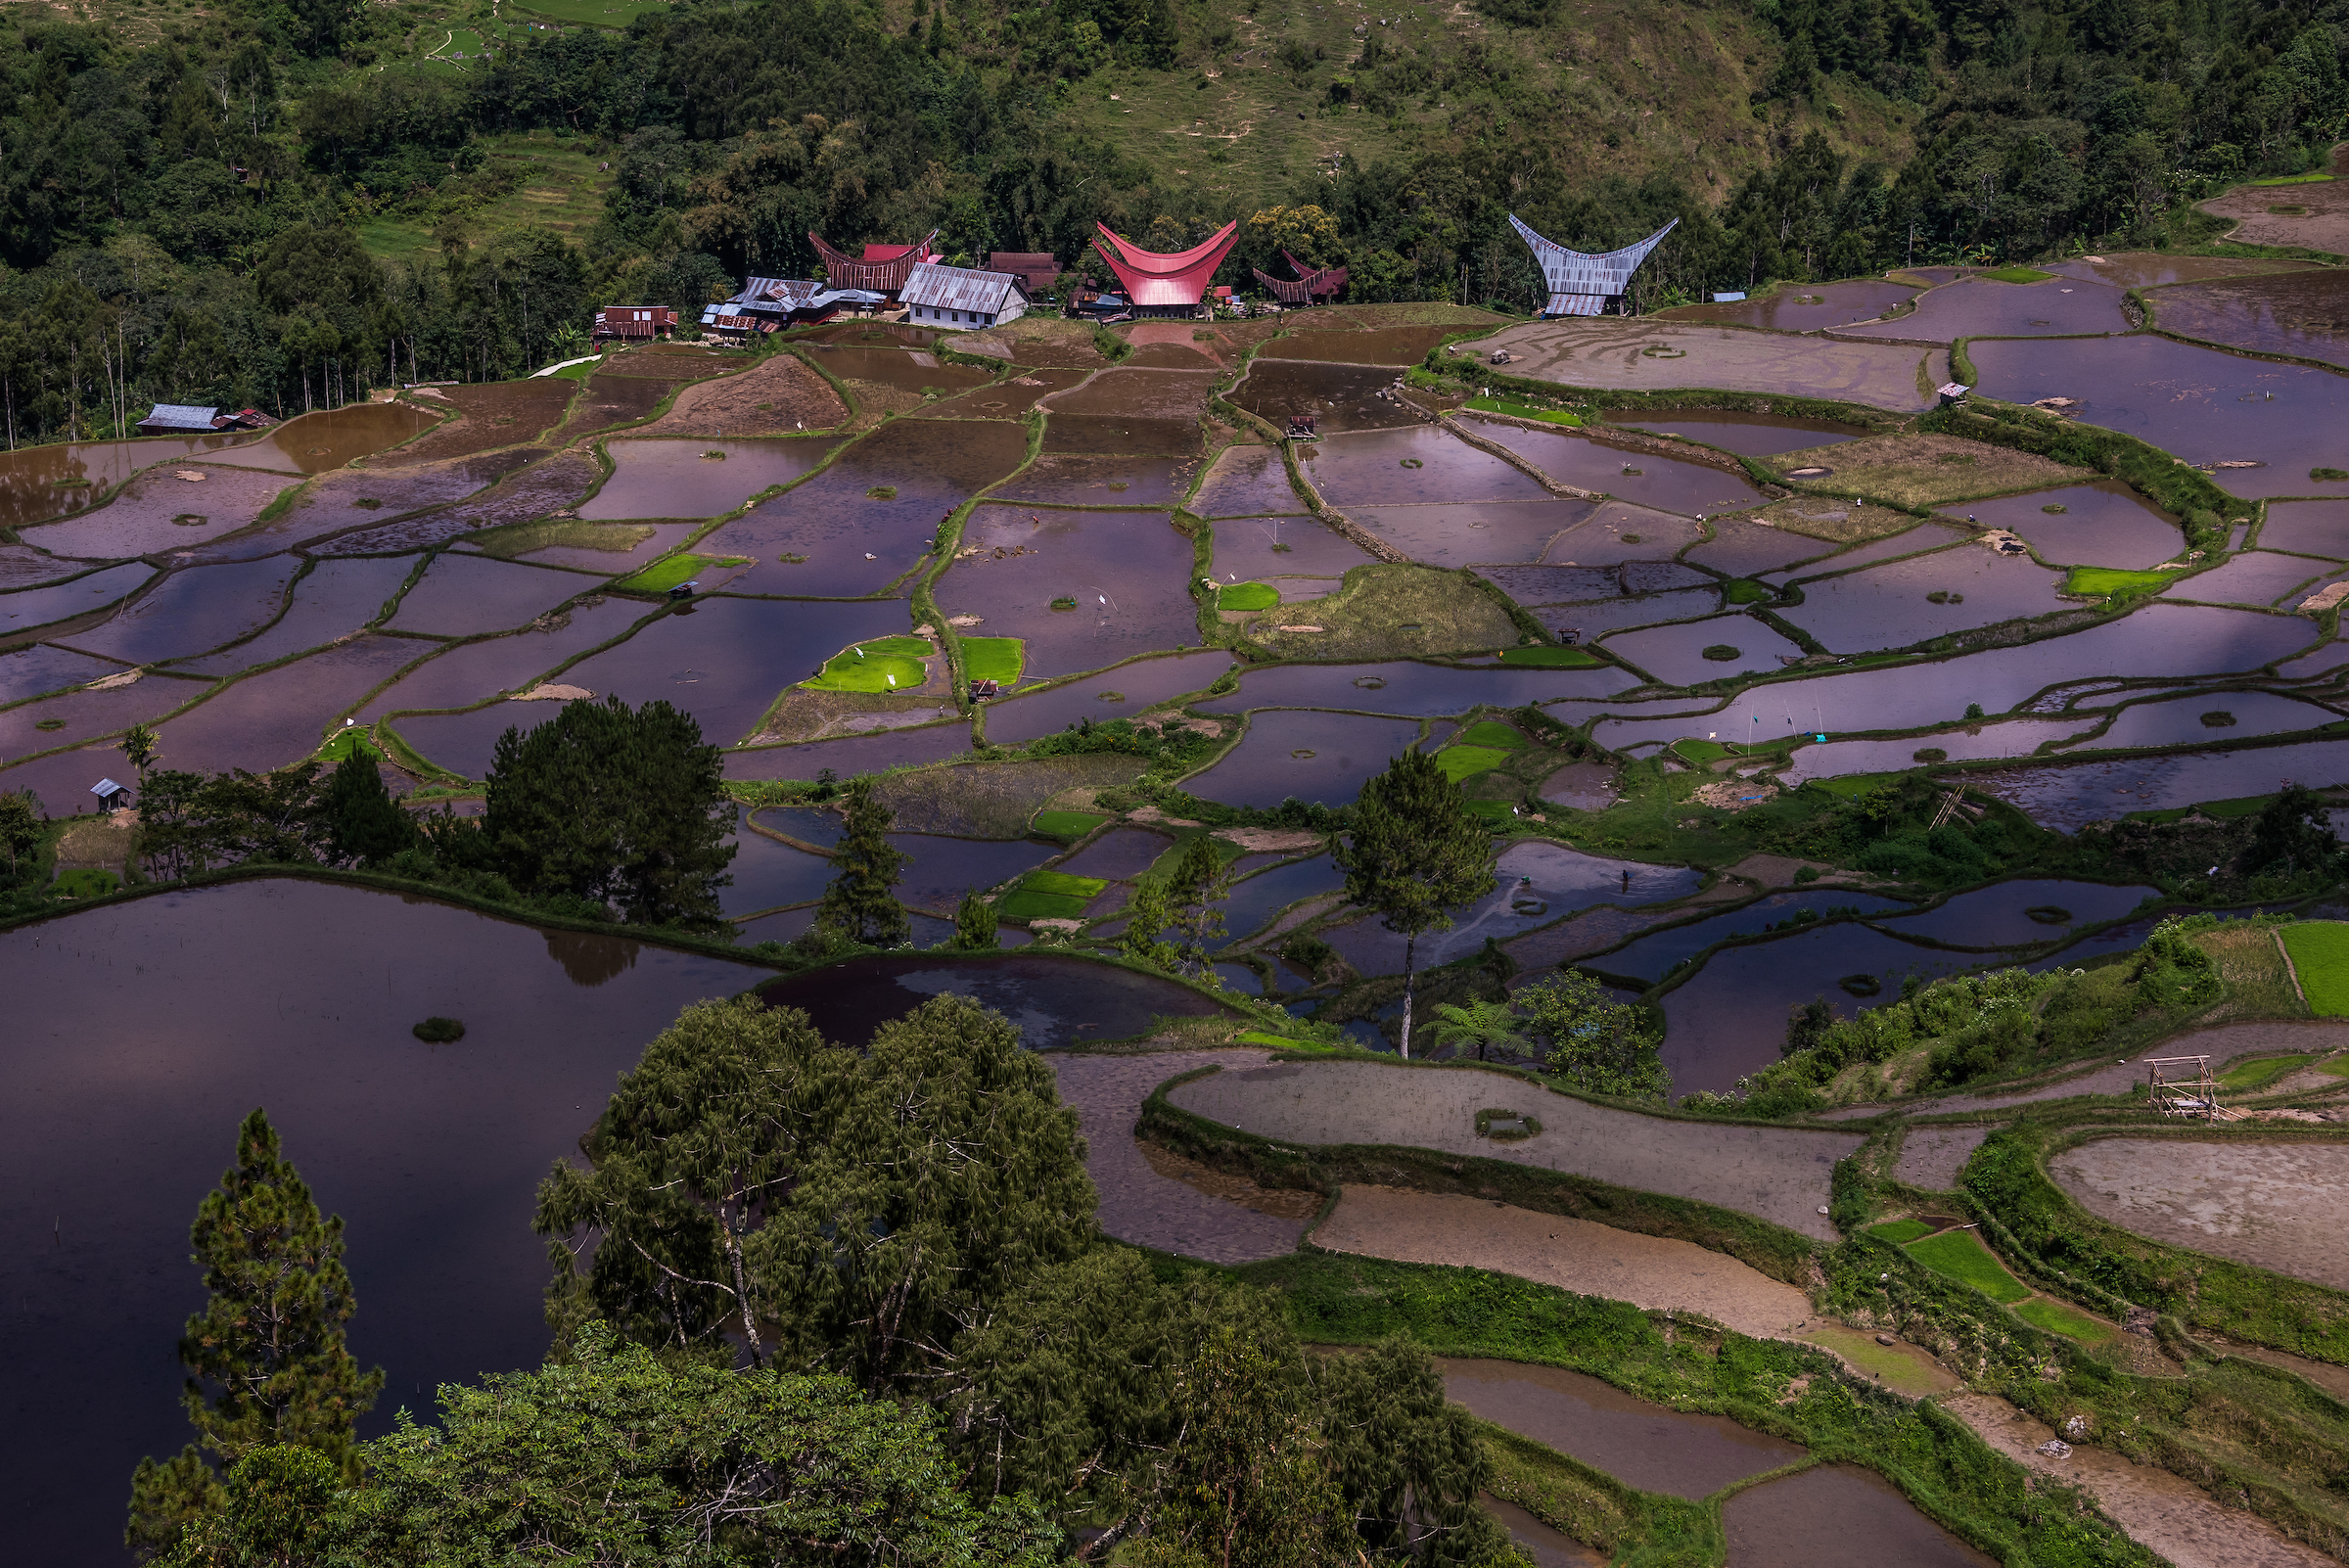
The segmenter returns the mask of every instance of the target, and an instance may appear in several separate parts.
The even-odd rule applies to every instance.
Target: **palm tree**
[[[1432,1031],[1438,1047],[1475,1043],[1479,1061],[1487,1059],[1488,1046],[1523,1046],[1527,1042],[1516,1027],[1519,1021],[1506,1001],[1472,1001],[1465,1006],[1447,1004],[1437,1006],[1438,1021]]]

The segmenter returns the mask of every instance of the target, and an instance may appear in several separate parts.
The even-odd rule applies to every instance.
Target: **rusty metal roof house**
[[[899,297],[909,310],[909,322],[949,326],[990,326],[1013,320],[1025,313],[1029,300],[1028,290],[1018,274],[955,267],[934,262],[918,263],[908,275]]]
[[[838,291],[819,281],[753,277],[735,297],[706,308],[700,320],[704,329],[721,338],[738,342],[792,326],[821,323],[844,309],[863,307],[883,302],[883,296],[870,291]]]
[[[810,231],[807,236],[824,265],[828,282],[833,290],[866,290],[896,300],[914,266],[937,258],[931,245],[939,232],[935,229],[913,246],[865,245],[860,257],[852,257]]]
[[[678,320],[676,309],[666,306],[607,306],[596,311],[590,342],[597,345],[609,342],[649,342],[673,332]]]
[[[1678,223],[1678,217],[1637,244],[1608,253],[1594,254],[1572,251],[1543,238],[1511,213],[1510,223],[1533,251],[1542,267],[1549,293],[1543,316],[1594,316],[1604,313],[1611,304],[1619,310],[1632,275]]]
[[[1344,288],[1350,272],[1346,267],[1316,268],[1305,264],[1291,253],[1283,250],[1282,255],[1297,275],[1296,281],[1281,280],[1260,270],[1253,273],[1263,287],[1284,305],[1303,306],[1328,303]]]
[[[1055,256],[1045,253],[1019,253],[997,252],[989,254],[986,259],[986,270],[1011,273],[1021,278],[1032,301],[1053,291],[1062,270]]]

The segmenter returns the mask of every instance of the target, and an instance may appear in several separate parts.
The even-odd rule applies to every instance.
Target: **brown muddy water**
[[[1602,423],[1684,438],[1732,452],[1750,455],[1772,455],[1858,438],[1867,433],[1862,428],[1828,421],[1800,419],[1777,415],[1708,410],[1646,412],[1617,409],[1600,414]]]
[[[1291,484],[1280,448],[1267,445],[1235,445],[1224,450],[1213,463],[1186,509],[1207,518],[1246,517],[1300,513],[1306,503]]]
[[[1075,390],[1051,394],[1043,406],[1052,416],[1077,415],[1193,422],[1203,413],[1218,377],[1215,373],[1121,368],[1099,372]]]
[[[1218,1003],[1176,982],[1072,955],[1019,954],[991,958],[945,954],[912,953],[863,956],[766,983],[758,992],[770,1006],[801,1007],[827,1038],[863,1040],[883,1022],[904,1015],[935,995],[954,992],[1002,1014],[1022,1030],[1026,1046],[1037,1050],[1128,1037],[1146,1031],[1154,1017],[1211,1016],[1222,1011]]]
[[[175,459],[219,453],[251,436],[165,437],[107,441],[70,442],[22,448],[0,455],[0,530],[83,511],[141,469]]]
[[[1723,1522],[1727,1541],[1727,1568],[1996,1568],[1998,1561],[1932,1521],[1882,1476],[1857,1465],[1822,1465],[1740,1492],[1723,1505]]]
[[[57,555],[88,559],[115,559],[150,554],[164,558],[252,526],[280,493],[299,482],[289,474],[215,466],[177,464],[137,474],[109,504],[68,520],[23,529],[23,541]]]
[[[2251,350],[2323,360],[2349,368],[2349,272],[2326,270],[2179,285],[2162,289],[2149,297],[2156,325],[2164,331]]]
[[[953,392],[983,385],[993,379],[989,372],[974,367],[941,361],[935,353],[923,348],[906,349],[812,342],[804,346],[813,363],[837,378],[869,382],[902,391],[919,392],[927,391]]]
[[[313,475],[396,446],[434,427],[436,417],[417,408],[395,403],[358,404],[298,416],[271,430],[258,440],[244,440],[214,460],[227,465],[272,468]]]
[[[1296,360],[1260,358],[1251,362],[1248,373],[1226,395],[1230,402],[1271,423],[1275,430],[1284,432],[1291,417],[1313,415],[1322,435],[1406,427],[1421,424],[1421,417],[1406,406],[1377,395],[1396,382],[1401,371]]]
[[[598,492],[578,508],[579,517],[589,520],[711,517],[730,512],[766,488],[793,483],[821,461],[838,442],[824,438],[775,438],[744,440],[666,438],[611,441],[604,447],[615,468]]]
[[[1183,496],[1197,463],[1170,457],[1138,455],[1111,456],[1045,453],[992,490],[991,499],[1072,506],[1111,506],[1171,505]]]
[[[1789,285],[1748,300],[1678,306],[1658,313],[1661,319],[1742,325],[1785,332],[1808,332],[1874,319],[1923,292],[1917,285],[1879,279],[1859,279],[1823,285]]]
[[[548,1343],[539,1298],[547,1273],[543,1242],[530,1231],[536,1183],[597,1116],[616,1078],[687,1001],[740,992],[767,971],[605,937],[548,933],[417,899],[296,880],[265,880],[156,897],[0,934],[0,992],[9,996],[10,1029],[0,1033],[0,1095],[13,1107],[18,1130],[0,1164],[15,1200],[0,1210],[0,1321],[10,1342],[49,1348],[17,1368],[18,1396],[52,1415],[8,1441],[14,1553],[43,1563],[116,1561],[129,1476],[140,1456],[173,1454],[188,1438],[173,1339],[206,1293],[187,1258],[190,1220],[229,1161],[239,1119],[263,1106],[324,1210],[344,1216],[359,1310],[348,1333],[362,1365],[385,1365],[390,1381],[363,1433],[386,1432],[402,1406],[429,1419],[436,1385],[540,1362]],[[432,1013],[461,1017],[469,1033],[456,1046],[420,1045],[409,1027]]]
[[[2213,481],[2234,495],[2249,498],[2311,493],[2311,468],[2343,466],[2340,433],[2349,423],[2349,378],[2330,370],[2251,358],[2144,334],[2066,344],[2059,354],[2030,342],[1984,341],[1969,349],[1987,394],[2022,403],[2059,394],[2084,399],[2080,421],[2135,435],[2194,465],[2245,460],[2261,467],[2214,470]]]
[[[1458,326],[1425,326],[1345,331],[1301,330],[1272,340],[1259,349],[1259,358],[1318,361],[1399,368],[1418,364],[1447,338],[1465,330]]]
[[[1588,1463],[1635,1489],[1689,1499],[1704,1498],[1738,1480],[1793,1462],[1807,1453],[1799,1445],[1753,1431],[1724,1417],[1683,1412],[1630,1396],[1597,1378],[1553,1367],[1498,1360],[1438,1357],[1449,1398],[1480,1416]]]
[[[1042,439],[1045,451],[1076,454],[1126,453],[1192,458],[1200,453],[1204,437],[1196,419],[1151,418],[1128,415],[1094,415],[1064,413],[1050,419]]]

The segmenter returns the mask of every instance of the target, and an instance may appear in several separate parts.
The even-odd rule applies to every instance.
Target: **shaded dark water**
[[[1620,860],[1591,855],[1554,842],[1529,839],[1506,847],[1497,860],[1497,887],[1467,908],[1456,911],[1451,931],[1422,934],[1417,945],[1417,962],[1432,965],[1476,952],[1487,939],[1502,943],[1577,910],[1599,904],[1640,905],[1668,901],[1696,892],[1704,874],[1693,868]],[[1405,940],[1366,917],[1325,937],[1364,974],[1402,973]]]
[[[1886,921],[1886,929],[1954,945],[1979,947],[2041,943],[2069,936],[2079,928],[2119,917],[2160,890],[2146,885],[2119,886],[2061,879],[2025,879],[2005,882],[1958,895],[1936,909]],[[2033,909],[2047,918],[2034,918]]]
[[[181,668],[202,674],[228,674],[321,646],[377,621],[415,566],[416,557],[359,557],[320,561],[294,583],[292,603],[282,618],[253,640],[208,656],[187,661]],[[418,644],[417,657],[430,650],[428,644]]]
[[[1220,581],[1235,575],[1242,580],[1272,576],[1342,576],[1349,570],[1375,560],[1365,549],[1309,516],[1279,516],[1227,520],[1215,526],[1214,563]]]
[[[1157,1016],[1205,1016],[1219,1011],[1218,1004],[1173,981],[1069,955],[1030,953],[990,959],[942,953],[909,953],[859,957],[761,986],[759,992],[770,1005],[802,1007],[827,1038],[863,1040],[882,1023],[903,1015],[933,996],[950,992],[971,996],[1018,1024],[1031,1050],[1137,1035]]]
[[[17,1125],[0,1164],[13,1202],[0,1207],[0,1320],[9,1343],[46,1347],[15,1370],[14,1401],[42,1418],[11,1422],[12,1556],[52,1563],[116,1560],[130,1473],[141,1455],[174,1453],[188,1438],[174,1348],[181,1323],[206,1298],[187,1257],[189,1222],[229,1160],[239,1119],[262,1105],[324,1210],[344,1216],[359,1311],[349,1329],[353,1354],[391,1374],[367,1434],[384,1432],[402,1405],[429,1416],[435,1384],[537,1364],[545,1352],[543,1243],[530,1231],[535,1184],[596,1116],[616,1078],[686,1001],[738,992],[766,971],[606,938],[546,933],[424,900],[300,881],[259,881],[155,898],[0,935],[0,993],[9,996],[10,1027],[0,1034],[0,1088]],[[409,1026],[434,1013],[461,1017],[469,1035],[455,1046],[421,1046]]]
[[[1027,840],[998,841],[967,839],[926,834],[901,833],[890,835],[891,843],[910,857],[896,892],[902,902],[950,916],[965,892],[988,890],[1037,866],[1060,852],[1059,846]]]
[[[582,519],[613,519],[709,517],[731,511],[764,488],[794,482],[820,461],[837,444],[833,439],[781,438],[760,439],[655,438],[611,441],[605,448],[616,467],[599,491],[578,510]]]
[[[1596,1378],[1552,1367],[1505,1361],[1438,1357],[1449,1398],[1482,1417],[1583,1460],[1635,1489],[1690,1499],[1703,1498],[1735,1481],[1790,1463],[1807,1453],[1801,1446],[1745,1428],[1724,1417],[1680,1412],[1631,1396]]]
[[[1727,1568],[1881,1568],[1892,1563],[1907,1568],[1994,1568],[1999,1560],[1971,1546],[1928,1518],[1881,1475],[1855,1465],[1825,1465],[1746,1490],[1729,1499],[1723,1507]]]
[[[1053,733],[1086,717],[1105,719],[1135,715],[1153,704],[1176,695],[1204,690],[1234,666],[1232,656],[1224,650],[1201,650],[1128,663],[1047,690],[989,704],[986,709],[987,733],[990,740],[1009,743]]]
[[[203,652],[249,633],[278,616],[288,583],[301,564],[299,558],[281,556],[251,562],[183,570],[165,578],[97,626],[58,637],[63,645],[133,664],[149,665]]]
[[[82,511],[140,469],[176,458],[214,453],[251,437],[241,436],[167,437],[109,441],[74,442],[23,448],[0,455],[0,528],[11,528]]]
[[[1705,515],[1760,502],[1760,492],[1745,478],[1702,462],[1629,450],[1577,435],[1529,430],[1497,422],[1480,422],[1479,434],[1528,460],[1555,480],[1670,512]]]
[[[398,631],[448,636],[502,630],[524,625],[576,595],[602,587],[596,580],[576,574],[451,552],[439,555],[428,568],[423,578],[406,592],[388,626]]]
[[[1275,712],[1256,715],[1240,744],[1205,771],[1186,778],[1181,786],[1189,793],[1234,806],[1273,807],[1290,797],[1333,807],[1352,803],[1364,783],[1418,738],[1418,720],[1313,712]]]
[[[1616,410],[1601,414],[1602,422],[1682,437],[1733,452],[1750,455],[1771,455],[1854,439],[1865,434],[1861,428],[1828,421],[1806,420],[1777,415],[1702,410],[1643,412]]]
[[[119,672],[120,665],[44,644],[35,644],[0,655],[0,703],[12,702]]]
[[[1772,894],[1735,910],[1661,930],[1589,961],[1591,967],[1609,974],[1659,981],[1679,963],[1734,935],[1760,936],[1772,925],[1794,920],[1805,911],[1821,917],[1834,908],[1854,909],[1864,913],[1894,912],[1910,907],[1901,901],[1875,895],[1841,890],[1825,892],[1806,891]]]
[[[1226,396],[1233,402],[1284,431],[1291,417],[1312,415],[1322,435],[1418,425],[1420,417],[1399,404],[1378,397],[1376,393],[1396,381],[1397,370],[1299,360],[1259,358],[1251,362],[1248,374]]]
[[[356,715],[363,724],[392,712],[465,708],[503,693],[523,691],[565,660],[622,633],[652,610],[644,602],[614,597],[595,605],[572,607],[567,625],[544,631],[530,629],[457,646],[422,662],[387,689],[369,699]],[[563,705],[547,700],[535,706],[537,717],[551,716]],[[526,724],[533,709],[523,707],[513,710]],[[431,647],[423,644],[420,657]]]
[[[814,779],[827,767],[844,780],[858,773],[942,761],[968,751],[972,743],[969,725],[956,720],[930,725],[795,745],[766,747],[730,754],[724,759],[727,778],[756,779]]]

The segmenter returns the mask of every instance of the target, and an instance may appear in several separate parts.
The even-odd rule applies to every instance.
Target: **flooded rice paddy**
[[[1657,990],[1675,1092],[1723,1088],[1777,1056],[1788,1006],[1929,975],[2113,950],[2140,931],[2149,886],[2013,880],[1946,897],[1723,883],[1712,864],[1621,858],[1610,807],[1653,786],[1635,761],[1677,741],[1795,742],[1780,762],[1668,775],[1743,798],[1816,779],[1988,762],[1966,781],[2054,828],[2349,779],[2348,705],[2323,684],[2349,655],[2298,602],[2349,564],[2349,488],[2333,490],[2344,377],[2255,352],[2324,358],[2335,277],[2116,257],[2023,287],[1937,271],[1805,287],[1655,319],[1490,324],[1529,376],[1574,406],[1588,393],[1657,393],[1602,421],[1757,457],[1834,444],[1928,405],[1961,333],[1994,397],[2080,396],[2079,420],[2134,433],[2209,471],[2241,501],[2223,548],[2189,563],[2180,522],[2115,479],[1954,502],[1898,535],[1815,537],[1756,521],[1758,487],[1693,449],[1655,453],[1566,431],[1471,426],[1579,500],[1382,393],[1444,334],[1322,313],[1192,338],[1188,323],[1153,325],[1128,362],[985,371],[939,360],[937,334],[858,333],[807,352],[895,419],[852,431],[642,425],[668,397],[741,368],[738,355],[630,355],[582,384],[470,389],[291,421],[256,438],[86,443],[0,457],[0,784],[69,813],[100,776],[128,777],[122,731],[155,722],[167,767],[266,769],[307,757],[345,720],[480,781],[502,732],[551,717],[558,702],[510,700],[544,682],[686,709],[743,784],[916,768],[1095,721],[1191,712],[1219,733],[1156,781],[1220,807],[1342,806],[1405,748],[1524,743],[1522,762],[1455,757],[1502,839],[1498,886],[1419,945],[1422,966],[1505,945],[1523,982],[1562,957]],[[17,1311],[140,1427],[117,1455],[118,1420],[19,1461],[42,1507],[25,1540],[113,1540],[126,1464],[176,1442],[170,1366],[119,1354],[123,1323],[184,1316],[189,1280],[167,1266],[236,1118],[263,1091],[323,1199],[351,1218],[364,1312],[353,1346],[416,1389],[543,1351],[529,1188],[675,1005],[766,973],[605,939],[548,935],[418,901],[291,882],[115,904],[0,936],[0,983],[27,1000],[8,1070],[52,1142],[132,1147],[131,1166],[69,1196],[28,1164],[20,1186],[62,1204],[65,1261],[19,1237]],[[893,952],[767,988],[849,1038],[941,991],[976,993],[1049,1046],[1122,1036],[1217,1003],[1174,982],[1036,949],[998,957]],[[1033,801],[1079,815],[1032,826],[1025,805],[972,838],[899,833],[918,945],[943,942],[955,901],[1042,868],[1102,880],[1077,943],[1114,936],[1132,883],[1207,823],[1055,783]],[[1334,992],[1272,951],[1300,928],[1370,977],[1399,969],[1401,941],[1346,906],[1326,839],[1295,833],[1234,845],[1218,974],[1301,1012]],[[1486,1378],[1508,1408],[1565,1410],[1557,1440],[1694,1497],[1795,1457],[1510,1368]],[[1016,638],[1028,689],[968,709],[946,685],[819,713],[797,687],[843,647],[930,625],[930,636]],[[745,815],[725,904],[746,943],[795,938],[828,878],[835,810],[773,806]],[[1901,1502],[1825,1467],[1745,1491],[1728,1508],[1732,1541],[1785,1537],[1785,1512],[1834,1507],[1918,1562],[1949,1546]],[[1230,396],[1276,426],[1313,412],[1325,438],[1297,446],[1308,494],[1273,444],[1209,445],[1209,375],[1260,346]],[[2058,594],[2064,569],[2174,563],[2175,581],[2124,604]],[[351,1102],[374,1128],[473,1149],[468,1165],[317,1141]],[[1327,614],[1349,656],[1286,663],[1267,656],[1273,626]],[[1199,574],[1270,585],[1287,607],[1201,618]],[[2118,289],[2152,286],[2158,326],[2254,353],[2121,334]],[[422,1298],[453,1268],[496,1307],[454,1330]],[[1398,557],[1418,568],[1389,628],[1349,622]],[[1504,664],[1509,641],[1571,633],[1602,663]],[[415,1048],[405,1026],[435,1009],[468,1018],[464,1051]],[[2020,559],[1965,542],[1990,526],[2027,541]],[[1465,645],[1431,640],[1439,613],[1481,627]]]

